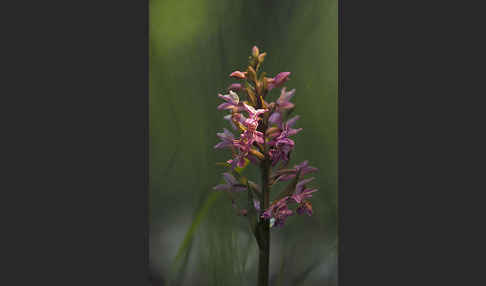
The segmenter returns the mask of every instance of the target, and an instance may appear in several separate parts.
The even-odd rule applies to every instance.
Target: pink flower
[[[290,78],[287,77],[289,77],[291,73],[289,72],[282,72],[278,74],[273,78],[269,80],[268,91],[269,89],[269,91],[280,86]]]
[[[282,129],[282,133],[286,133],[286,136],[291,136],[295,135],[304,129],[302,128],[294,129],[293,126],[300,117],[298,114],[290,119],[284,124],[282,124],[281,129]]]
[[[217,96],[226,101],[218,106],[217,109],[219,110],[230,109],[234,109],[238,110],[240,107],[239,102],[240,104],[238,95],[234,92],[230,90],[228,95],[224,95],[218,94],[219,95]]]
[[[269,110],[265,109],[256,109],[252,106],[248,105],[245,103],[243,103],[244,108],[245,108],[249,115],[249,117],[255,118]]]
[[[281,91],[281,95],[280,96],[276,101],[276,103],[279,109],[281,110],[290,109],[294,107],[295,105],[289,101],[293,97],[295,93],[295,89],[289,90],[291,91],[286,91],[286,89],[284,86]]]
[[[257,143],[264,144],[263,132],[257,131],[258,125],[259,120],[260,120],[259,116],[269,110],[266,109],[259,109],[255,110],[252,106],[243,103],[244,108],[246,109],[249,114],[249,118],[246,119],[243,123],[247,129],[241,136],[248,145],[252,144],[256,141]]]

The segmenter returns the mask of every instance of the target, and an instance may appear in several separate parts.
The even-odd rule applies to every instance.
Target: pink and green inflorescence
[[[234,71],[229,75],[240,82],[230,84],[227,95],[217,94],[223,101],[216,109],[229,112],[224,119],[229,121],[234,133],[225,128],[222,132],[217,134],[221,141],[213,148],[231,150],[232,157],[225,163],[228,169],[223,175],[225,183],[215,186],[215,190],[225,191],[233,195],[240,192],[250,192],[249,197],[248,209],[237,210],[240,215],[247,215],[250,210],[257,214],[258,219],[269,220],[272,226],[283,226],[287,218],[296,213],[300,215],[305,214],[309,216],[313,214],[312,206],[309,200],[317,189],[307,186],[314,178],[303,179],[303,176],[318,170],[308,165],[308,160],[292,167],[288,167],[295,145],[294,136],[301,132],[303,128],[294,128],[299,116],[289,116],[295,107],[291,100],[295,93],[295,89],[289,90],[282,85],[289,80],[290,72],[282,72],[273,77],[267,77],[261,69],[266,53],[260,53],[256,45],[252,50],[247,71]],[[262,168],[264,188],[243,176],[238,172],[250,164]],[[281,192],[274,194],[269,191],[278,183],[287,184]],[[280,93],[274,102],[270,102],[270,91],[280,89]],[[233,199],[233,207],[238,209]],[[267,195],[267,200],[263,199]]]

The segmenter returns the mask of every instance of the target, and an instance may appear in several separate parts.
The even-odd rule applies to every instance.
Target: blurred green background
[[[234,82],[228,76],[231,71],[245,69],[252,45],[257,45],[262,52],[267,52],[264,69],[271,77],[282,71],[292,71],[291,80],[286,83],[286,87],[297,89],[292,101],[297,104],[294,113],[302,116],[295,127],[304,127],[303,131],[294,137],[296,144],[291,165],[307,160],[319,170],[313,185],[320,189],[312,199],[315,214],[311,217],[291,216],[283,229],[272,229],[271,262],[271,285],[337,285],[337,127],[338,17],[337,0],[275,0],[150,0],[150,240],[150,266],[155,285],[201,285],[256,285],[257,244],[249,233],[245,219],[235,215],[227,197],[215,194],[212,187],[220,182],[223,168],[214,164],[229,159],[229,151],[212,149],[218,141],[216,134],[229,124],[221,118],[227,113],[215,110],[220,101],[216,93],[226,93],[225,87]],[[270,100],[275,99],[279,91],[270,93]],[[259,182],[258,177],[252,179]]]

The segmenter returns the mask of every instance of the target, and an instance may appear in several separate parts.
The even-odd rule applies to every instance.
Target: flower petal
[[[230,187],[228,185],[224,184],[220,184],[213,187],[214,190],[222,190],[220,191],[224,190],[226,190]]]
[[[238,183],[238,182],[231,173],[226,172],[224,173],[223,174],[224,180],[228,183],[226,184],[233,185]]]

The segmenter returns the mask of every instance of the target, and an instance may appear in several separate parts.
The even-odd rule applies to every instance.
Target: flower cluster
[[[290,112],[295,108],[295,104],[290,101],[295,93],[295,89],[289,90],[281,86],[289,80],[290,72],[282,72],[273,77],[266,77],[264,72],[259,72],[265,57],[267,53],[261,53],[257,47],[253,47],[247,71],[234,71],[229,76],[240,81],[227,86],[228,94],[217,94],[223,101],[216,109],[230,111],[223,118],[229,121],[233,130],[239,133],[238,137],[225,128],[222,133],[216,133],[221,141],[213,147],[217,149],[228,149],[232,150],[232,156],[226,163],[230,170],[222,175],[226,183],[218,185],[213,189],[226,191],[232,193],[244,191],[253,192],[261,199],[255,199],[249,208],[256,210],[262,219],[269,220],[276,226],[284,225],[286,218],[295,213],[313,215],[312,205],[308,200],[317,189],[306,187],[314,178],[300,180],[303,175],[317,171],[317,168],[309,166],[307,160],[286,170],[296,143],[291,137],[299,133],[303,128],[293,128],[300,116],[289,117]],[[243,176],[234,177],[236,170],[240,170],[246,166],[248,161],[260,167],[264,173],[269,175],[263,179],[261,188]],[[264,201],[262,192],[270,191],[270,187],[279,182],[289,181],[290,190],[281,195],[277,196],[273,202]],[[270,91],[281,87],[280,94],[274,103],[268,101]],[[288,207],[296,205],[295,211]]]

